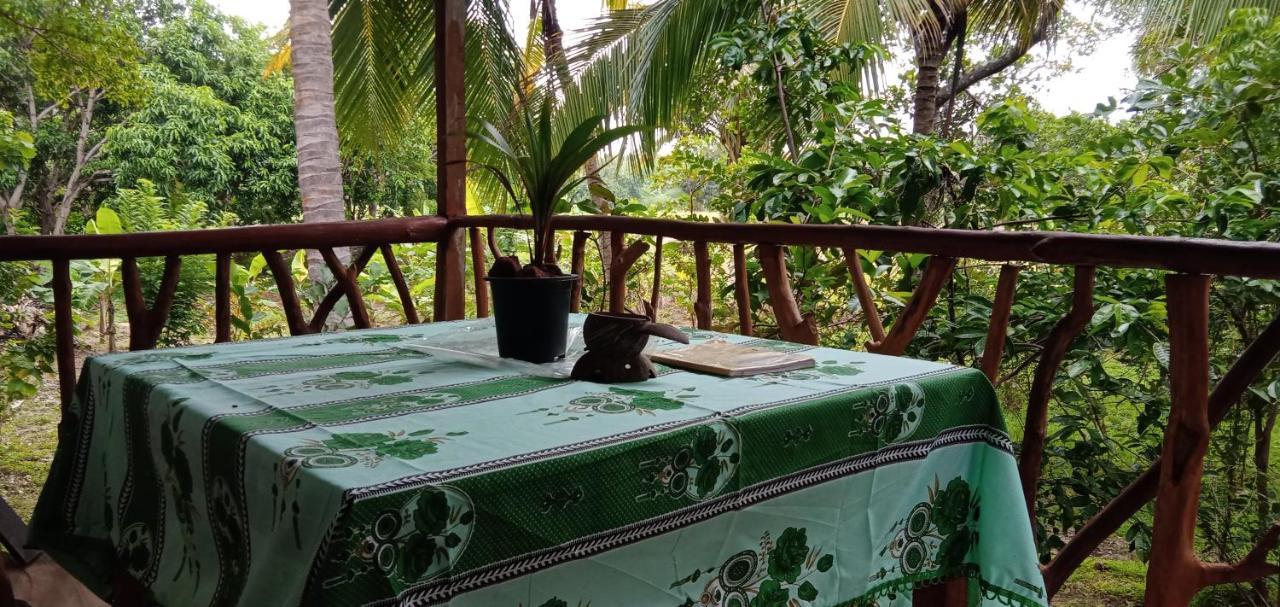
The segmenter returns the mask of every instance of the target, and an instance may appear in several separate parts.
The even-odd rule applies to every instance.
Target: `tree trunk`
[[[298,178],[304,223],[342,221],[345,217],[338,133],[335,118],[331,28],[327,2],[323,0],[290,0],[290,33],[294,86],[294,116],[296,136]],[[315,252],[310,252],[308,263],[313,279],[323,270],[324,263]],[[344,264],[349,260],[349,252],[344,248],[337,251]]]
[[[915,44],[917,74],[913,108],[913,133],[925,135],[934,133],[936,124],[938,99],[938,88],[941,68],[947,49],[942,41],[929,34],[917,34]]]

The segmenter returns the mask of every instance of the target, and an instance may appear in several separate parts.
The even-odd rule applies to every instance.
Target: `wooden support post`
[[[433,303],[433,319],[437,321],[460,320],[465,314],[464,260],[465,258],[463,232],[453,228],[438,245],[436,260],[436,279]]]
[[[619,313],[624,311],[626,294],[625,277],[625,269],[621,263],[620,255],[624,247],[625,235],[620,232],[609,232],[610,251],[613,253],[608,270],[608,285],[609,301],[608,312]]]
[[[401,302],[407,324],[418,324],[420,320],[416,310],[411,291],[394,255],[391,244],[382,244],[380,248],[381,254],[391,276]]]
[[[996,382],[1004,350],[1018,275],[1021,269],[1019,265],[1005,264],[1001,269],[981,363],[982,370],[992,382]]]
[[[335,283],[322,299],[313,312],[312,318],[308,326],[311,333],[317,333],[322,332],[329,316],[339,300],[347,294],[348,290],[346,284],[339,278],[339,274],[330,265],[330,270],[335,278]],[[351,264],[345,271],[354,280],[361,273],[378,249],[376,246],[366,246],[353,258]],[[359,322],[357,321],[356,326],[362,328]]]
[[[584,231],[575,231],[573,235],[571,258],[571,273],[579,277],[574,285],[571,295],[570,311],[575,313],[580,312],[583,286],[583,276],[585,269],[585,246],[590,234]]]
[[[490,253],[495,260],[504,256],[503,252],[499,248],[496,241],[495,232],[491,226],[486,229],[486,240]]]
[[[302,335],[311,333],[308,323],[304,320],[299,298],[296,291],[289,264],[277,250],[264,250],[262,254],[275,280],[282,306],[291,335]]]
[[[339,287],[345,295],[356,327],[361,329],[370,328],[371,324],[370,318],[357,282],[358,271],[365,264],[357,264],[348,269],[337,256],[331,247],[320,248],[320,253]],[[367,260],[375,249],[371,247],[366,247],[360,256]],[[311,330],[316,330],[313,324]]]
[[[1019,475],[1024,494],[1024,499],[1033,529],[1036,525],[1035,499],[1041,472],[1044,446],[1048,425],[1048,405],[1055,377],[1072,342],[1087,325],[1092,317],[1094,308],[1093,299],[1095,268],[1091,266],[1081,266],[1075,268],[1071,310],[1052,329],[1046,341],[1030,390],[1021,452],[1019,458]]]
[[[733,248],[735,277],[735,298],[739,320],[739,333],[746,336],[753,336],[753,325],[750,293],[747,273],[745,249],[745,244],[734,244]]]
[[[181,256],[171,255],[166,257],[161,283],[154,301],[150,308],[146,305],[136,258],[130,257],[124,258],[121,268],[126,311],[130,325],[129,350],[134,351],[145,350],[154,348],[166,324],[180,278]]]
[[[710,261],[707,243],[703,241],[695,241],[694,246],[696,273],[696,297],[694,305],[696,328],[706,330],[712,329],[712,297]]]
[[[473,272],[477,318],[484,318],[489,316],[489,293],[486,278],[487,271],[483,241],[482,241],[479,227],[471,227],[469,231],[469,242]]]
[[[649,244],[639,239],[624,247],[625,235],[619,232],[610,233],[612,257],[609,272],[609,311],[616,313],[625,312],[626,288],[626,277],[629,270],[636,262],[649,248]]]
[[[950,278],[956,264],[956,258],[934,256],[927,260],[921,280],[900,316],[896,319],[883,340],[867,344],[870,351],[882,354],[897,356],[903,353],[936,302],[939,294]]]
[[[215,259],[215,343],[223,343],[231,340],[231,269],[232,259],[230,253],[218,253]]]
[[[758,255],[781,336],[784,340],[812,345],[818,345],[818,336],[812,315],[802,315],[791,288],[783,249],[777,245],[761,244],[756,246]]]
[[[883,342],[885,338],[885,330],[878,312],[875,300],[862,267],[860,256],[854,247],[842,247],[842,252],[846,265],[850,272],[851,280],[873,343]]]
[[[653,320],[657,320],[661,303],[660,297],[662,278],[663,246],[664,237],[660,235],[655,237],[655,249],[652,286],[649,304],[649,311]]]
[[[1163,446],[1144,605],[1148,607],[1186,607],[1205,583],[1202,577],[1202,568],[1195,551],[1196,522],[1204,461],[1210,438],[1210,425],[1208,412],[1209,352],[1208,326],[1210,277],[1202,275],[1174,275],[1166,276],[1170,356],[1171,405]]]
[[[62,418],[67,418],[69,408],[74,396],[76,380],[76,372],[72,288],[68,259],[55,259],[52,263],[52,288],[54,297],[55,329],[55,347],[59,380],[59,389]]]
[[[437,163],[438,215],[448,218],[465,216],[466,164],[466,129],[464,77],[464,36],[466,24],[466,0],[434,0],[435,33],[434,46],[434,75],[437,122]],[[464,251],[462,233],[451,226],[437,248],[434,317],[437,321],[462,319],[465,313],[464,282]]]

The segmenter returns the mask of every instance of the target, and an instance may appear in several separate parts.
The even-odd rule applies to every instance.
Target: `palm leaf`
[[[1115,0],[1116,5],[1139,10],[1142,15],[1142,29],[1146,38],[1145,43],[1153,47],[1164,46],[1176,40],[1204,41],[1213,37],[1225,27],[1232,12],[1238,9],[1251,8],[1258,9],[1273,16],[1280,14],[1280,0]]]

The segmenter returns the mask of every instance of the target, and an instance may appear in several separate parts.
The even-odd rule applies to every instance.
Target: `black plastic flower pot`
[[[526,277],[488,277],[492,295],[498,346],[500,356],[535,363],[551,362],[564,357],[567,346],[568,319],[572,290],[578,278],[577,274],[542,278]]]

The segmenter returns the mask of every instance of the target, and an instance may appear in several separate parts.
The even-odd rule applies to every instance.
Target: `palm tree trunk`
[[[345,217],[338,135],[335,118],[331,27],[327,0],[290,0],[290,33],[294,86],[294,115],[296,135],[298,178],[304,222],[342,221]],[[314,280],[325,265],[313,251],[308,264]],[[338,254],[345,262],[350,254],[343,248]]]
[[[932,134],[935,130],[937,118],[938,96],[938,88],[940,77],[941,65],[946,54],[946,49],[940,40],[933,39],[928,35],[917,36],[916,45],[916,61],[917,73],[913,109],[913,132],[917,134]]]

